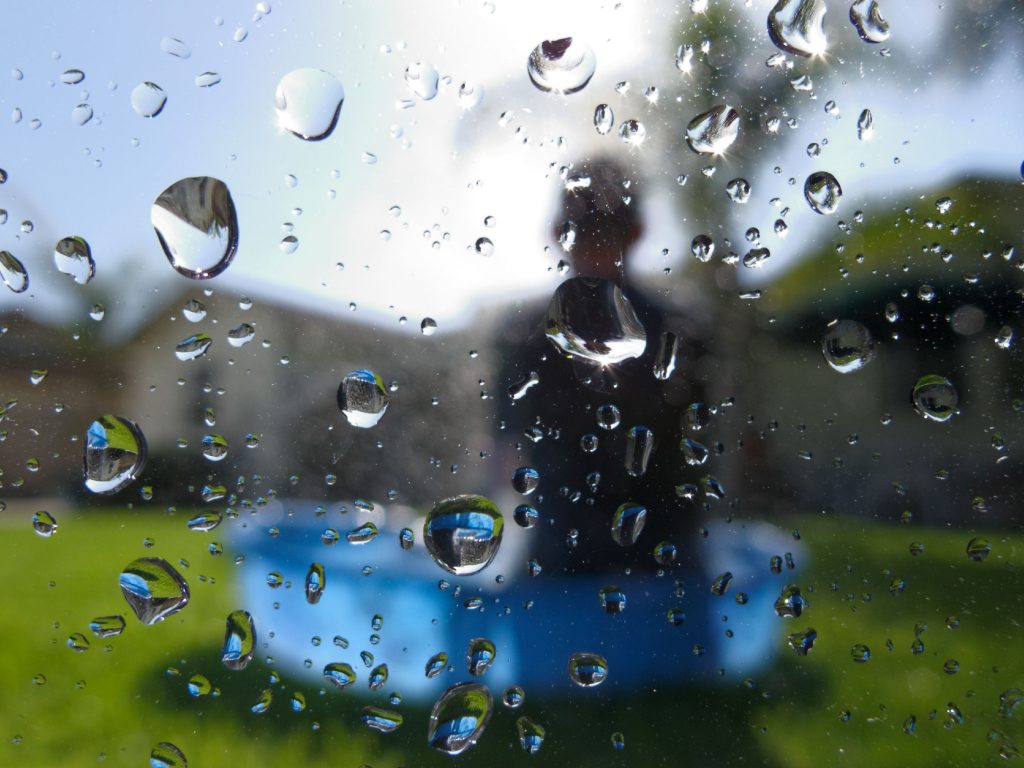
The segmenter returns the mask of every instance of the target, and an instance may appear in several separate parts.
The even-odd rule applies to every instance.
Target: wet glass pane
[[[0,663],[0,765],[451,765],[576,765],[961,766],[1018,758],[1024,734],[1022,467],[1024,247],[1024,7],[1010,0],[938,4],[892,0],[691,0],[680,2],[196,2],[21,3],[5,9],[0,84],[0,563],[7,623]]]

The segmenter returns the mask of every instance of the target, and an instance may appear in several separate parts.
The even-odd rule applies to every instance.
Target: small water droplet
[[[608,675],[608,664],[605,658],[598,654],[586,652],[576,652],[569,657],[567,667],[569,676],[573,683],[584,688],[596,687],[605,681]]]
[[[911,401],[918,413],[927,419],[939,422],[947,422],[957,411],[958,395],[954,386],[950,380],[937,374],[930,374],[921,377],[916,383],[911,393]]]
[[[876,352],[875,342],[867,328],[859,322],[848,320],[837,320],[830,323],[822,341],[822,354],[829,365],[835,370],[841,373],[850,373],[861,369],[874,359]]]
[[[326,664],[323,671],[323,676],[338,689],[343,689],[353,684],[357,678],[355,671],[350,664],[342,662],[334,662]]]
[[[612,130],[614,123],[614,114],[612,108],[607,104],[600,104],[595,108],[594,119],[594,125],[596,130],[599,135],[606,135]]]
[[[305,580],[305,594],[307,603],[312,604],[310,605],[319,603],[326,585],[326,578],[324,566],[318,562],[313,562],[309,568]]]
[[[119,578],[121,592],[138,619],[145,624],[151,625],[159,622],[183,609],[189,603],[190,593],[187,583],[171,565],[161,558],[139,558],[126,565]]]
[[[439,78],[438,70],[429,62],[418,61],[408,65],[405,70],[404,77],[406,84],[415,96],[426,101],[432,100],[438,94]]]
[[[517,733],[520,745],[524,752],[531,755],[539,752],[542,746],[546,735],[546,731],[543,727],[524,716],[516,720]]]
[[[19,260],[8,251],[0,251],[0,278],[9,289],[14,293],[21,293],[27,290],[29,283],[29,276],[22,262]]]
[[[436,563],[447,571],[460,576],[470,575],[480,571],[490,564],[497,552],[502,538],[504,520],[496,505],[487,498],[477,495],[464,495],[437,502],[429,513],[424,523],[423,539],[428,551]]]
[[[734,143],[738,136],[740,125],[740,113],[735,109],[725,104],[716,106],[692,119],[686,127],[686,139],[689,146],[694,152],[717,155],[722,154]]]
[[[253,659],[256,643],[256,632],[255,625],[252,615],[246,610],[237,610],[230,613],[226,621],[226,629],[221,660],[225,667],[233,671],[240,671],[245,669]]]
[[[804,196],[811,208],[816,212],[823,215],[834,213],[838,207],[839,202],[843,192],[838,180],[830,173],[825,171],[819,171],[808,175],[804,185]]]
[[[390,401],[390,397],[381,378],[372,371],[361,369],[348,374],[343,379],[339,386],[337,397],[338,406],[350,425],[361,428],[372,428],[379,422],[385,413]]]
[[[132,91],[130,96],[131,106],[136,113],[146,118],[153,118],[160,114],[166,105],[167,97],[163,89],[158,85],[149,81],[144,81],[136,86]]]
[[[55,518],[48,511],[39,511],[33,514],[32,521],[33,530],[39,535],[43,537],[48,538],[57,532],[58,524]]]
[[[175,349],[175,354],[179,361],[192,361],[204,355],[209,349],[212,343],[212,339],[206,333],[199,333],[188,337],[177,343]]]
[[[182,751],[175,744],[168,742],[160,742],[151,750],[149,763],[151,768],[188,768],[188,762]]]

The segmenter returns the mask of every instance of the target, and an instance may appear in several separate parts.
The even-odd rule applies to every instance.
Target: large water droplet
[[[819,171],[811,174],[807,177],[804,187],[805,198],[812,209],[816,212],[823,215],[834,213],[837,208],[843,192],[838,180],[830,173],[826,171]]]
[[[635,544],[643,530],[647,515],[647,511],[645,507],[634,502],[627,502],[619,506],[613,517],[611,529],[612,539],[621,546],[625,547]]]
[[[950,380],[940,375],[930,374],[921,377],[914,386],[911,395],[911,401],[916,410],[926,419],[941,422],[947,422],[956,412],[958,401],[958,395],[954,386]]]
[[[256,642],[256,631],[253,616],[246,610],[235,610],[227,616],[225,636],[222,655],[222,663],[230,670],[237,671],[244,670],[250,663],[254,654]]]
[[[502,515],[497,506],[490,500],[480,495],[464,495],[437,502],[424,521],[424,542],[429,553],[436,563],[449,572],[461,576],[477,573],[491,563],[497,552],[501,541],[504,523]]]
[[[130,99],[133,110],[138,114],[146,118],[151,118],[160,114],[165,106],[167,99],[166,94],[160,86],[152,82],[144,81],[136,86],[131,93]]]
[[[890,36],[890,30],[888,22],[881,16],[878,0],[855,0],[850,8],[849,16],[861,39],[866,42],[876,44],[888,40]]]
[[[630,476],[637,477],[642,476],[647,470],[650,459],[654,449],[654,434],[647,426],[638,425],[633,427],[627,432],[626,439],[625,469]]]
[[[151,768],[188,768],[188,762],[182,751],[175,744],[168,742],[161,742],[152,749],[149,762]]]
[[[571,94],[582,90],[590,81],[596,71],[596,57],[590,46],[580,40],[569,37],[556,40],[548,40],[541,43],[532,51],[528,59],[527,68],[530,79],[536,87],[542,91],[559,94]]]
[[[305,591],[306,599],[309,604],[317,604],[321,599],[326,583],[325,570],[323,565],[318,562],[314,562],[310,566],[305,579]]]
[[[735,109],[725,104],[714,107],[708,111],[694,117],[686,127],[686,141],[694,152],[718,155],[726,151],[735,141],[738,136],[740,124],[740,113]]]
[[[608,664],[605,658],[595,653],[579,652],[571,655],[568,661],[568,673],[570,678],[576,685],[586,688],[598,686],[606,680],[608,675]]]
[[[430,747],[450,755],[457,755],[474,745],[482,734],[491,716],[493,708],[493,700],[489,691],[484,685],[476,683],[463,683],[450,687],[437,701],[432,710],[428,727],[427,740]]]
[[[125,418],[112,415],[105,415],[90,424],[86,434],[84,461],[84,476],[85,486],[94,493],[106,495],[116,493],[136,479],[144,467],[147,456],[147,445],[144,435],[135,423]]]
[[[563,282],[556,290],[548,306],[546,322],[546,335],[555,346],[567,355],[580,357],[597,364],[607,365],[640,356],[646,348],[646,333],[630,302],[614,282],[600,278],[574,277]]]
[[[79,237],[67,237],[62,239],[57,243],[54,253],[55,266],[60,272],[73,278],[75,282],[81,285],[87,284],[95,275],[95,265],[88,242]]]
[[[827,48],[827,39],[824,32],[823,23],[826,7],[824,0],[779,0],[770,12],[768,18],[768,29],[771,40],[781,50],[801,56],[814,56],[824,54]]]
[[[874,359],[876,351],[875,342],[867,328],[859,322],[848,320],[839,320],[830,323],[822,341],[822,353],[825,359],[834,370],[844,374],[859,370]]]
[[[190,592],[186,581],[171,565],[161,558],[141,558],[133,561],[124,568],[119,578],[121,592],[139,620],[148,625],[154,624],[183,609],[189,602]]]
[[[29,279],[28,274],[22,262],[9,252],[0,250],[0,278],[9,289],[15,293],[21,293],[28,289],[29,283]]]
[[[203,176],[184,178],[167,187],[156,199],[151,209],[151,221],[167,259],[180,274],[193,279],[206,279],[214,277],[224,271],[234,258],[238,243],[238,223],[234,204],[227,186],[216,178]]]
[[[341,381],[337,394],[337,402],[339,408],[353,427],[370,428],[376,425],[386,412],[390,398],[382,379],[371,370],[361,369],[348,374]]]
[[[343,689],[353,684],[357,678],[355,671],[350,664],[343,662],[334,662],[326,664],[323,671],[323,676],[337,688]]]
[[[520,745],[524,752],[528,754],[536,754],[542,747],[546,732],[543,727],[524,716],[516,720],[517,733]]]
[[[407,66],[404,75],[405,82],[414,95],[423,100],[432,100],[438,94],[439,78],[438,70],[430,62],[417,61]]]
[[[275,106],[279,124],[282,128],[307,141],[318,141],[327,138],[335,128],[344,99],[345,93],[341,84],[329,72],[314,68],[301,68],[291,71],[280,79],[275,92]]]

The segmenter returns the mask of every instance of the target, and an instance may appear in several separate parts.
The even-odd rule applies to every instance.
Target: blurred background
[[[980,765],[1020,756],[1022,647],[1021,435],[1024,163],[1024,9],[1014,1],[926,2],[641,2],[251,3],[22,4],[6,10],[0,83],[0,266],[0,543],[10,625],[0,663],[1,763],[13,765],[145,765],[156,744],[172,742],[194,767],[229,760],[258,765],[430,766],[451,760],[426,744],[430,708],[450,686],[469,679],[489,686],[495,711],[466,764],[543,764]],[[565,281],[591,274],[618,284],[648,331],[643,355],[618,365],[582,368],[543,337],[550,299]],[[150,221],[155,200],[174,182],[202,175],[224,181],[237,211],[238,250],[223,273],[192,280],[172,268]],[[424,548],[424,518],[439,499],[482,493],[504,512],[504,534],[495,561],[475,576],[452,576]],[[134,482],[112,496],[93,495],[82,482],[87,428],[105,413],[137,423],[149,456]],[[139,623],[119,593],[118,574],[138,557],[163,557],[190,585],[190,604],[155,627]],[[576,93],[547,92],[530,79],[526,61],[541,42],[569,37],[590,47],[595,71]],[[378,374],[391,402],[371,429],[353,427],[336,403],[342,377],[362,368]],[[824,49],[805,57],[772,41],[768,18],[823,8]],[[722,104],[738,110],[739,132],[723,153],[697,154],[686,141],[691,120]],[[821,352],[834,320],[856,321],[873,340],[858,371],[839,373]],[[238,672],[221,664],[225,617],[239,608],[253,614],[258,639],[252,664]],[[325,71],[291,105],[329,130],[315,142],[295,135],[278,84],[302,67]],[[948,421],[925,419],[910,392],[929,373],[948,379],[957,396]],[[54,247],[69,236],[88,243],[96,275],[85,283],[61,272]],[[647,525],[630,547],[612,542],[613,513],[627,500],[647,505]],[[606,657],[609,679],[594,689],[573,685],[565,664],[579,650]],[[842,184],[837,210],[822,216],[805,200],[805,179],[824,170]],[[646,425],[656,438],[649,473],[629,475],[630,429]],[[494,666],[479,679],[467,673],[466,648],[478,636],[495,643]],[[516,723],[524,715],[546,732],[539,753],[524,753]],[[367,705],[403,716],[393,734],[365,727]],[[311,562],[325,565],[324,598],[310,605],[303,584]],[[351,663],[358,681],[339,691],[321,673],[329,662]],[[673,372],[654,376],[665,331],[679,339]],[[807,604],[791,619],[775,603],[792,584]],[[89,622],[123,614],[123,635],[98,637]],[[540,481],[529,495],[512,481],[518,467],[535,469]],[[199,333],[212,341],[194,360],[175,353]],[[605,430],[600,407],[617,406],[622,424]],[[526,693],[519,709],[501,702],[515,685]],[[428,679],[423,667],[443,651],[442,673]],[[366,683],[383,663],[389,678],[373,692]],[[850,13],[870,19],[862,36]]]

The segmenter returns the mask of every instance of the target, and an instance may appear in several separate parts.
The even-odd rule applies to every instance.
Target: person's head
[[[609,158],[599,158],[578,164],[570,171],[561,205],[560,218],[556,224],[556,236],[566,245],[571,242],[568,254],[577,273],[583,276],[602,277],[619,281],[623,278],[628,251],[639,238],[642,230],[635,182],[628,178],[618,162]]]

